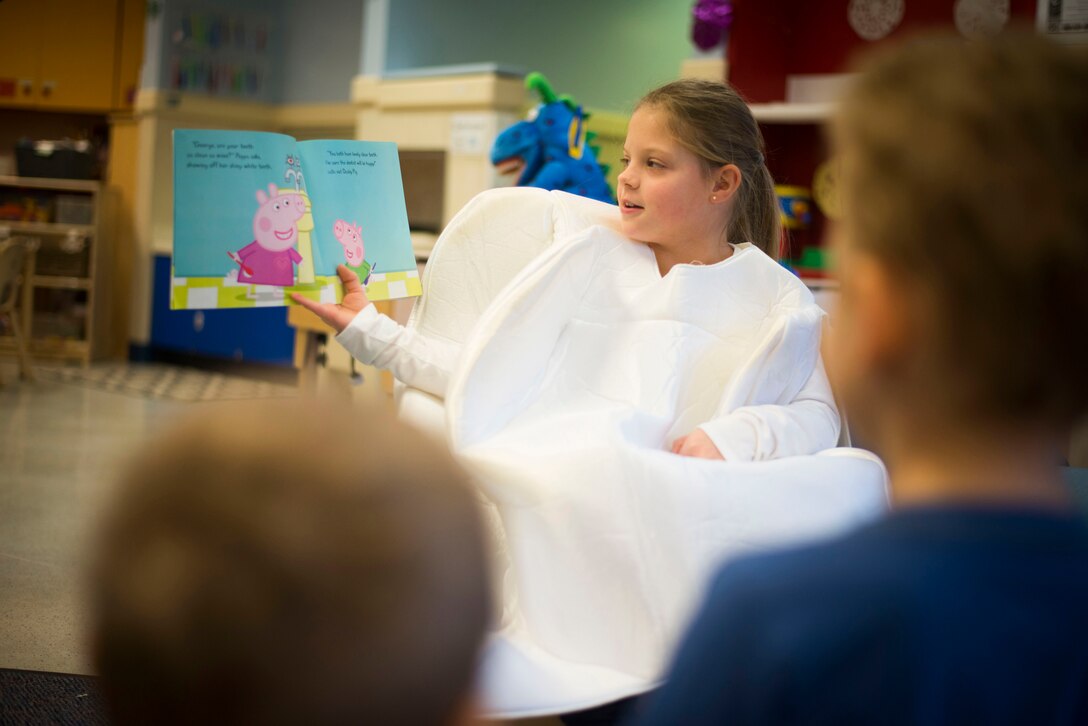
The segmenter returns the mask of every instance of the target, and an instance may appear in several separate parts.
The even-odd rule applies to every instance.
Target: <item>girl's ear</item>
[[[726,164],[714,171],[714,184],[711,190],[710,202],[714,204],[720,204],[728,202],[740,188],[742,180],[741,170],[735,164]]]

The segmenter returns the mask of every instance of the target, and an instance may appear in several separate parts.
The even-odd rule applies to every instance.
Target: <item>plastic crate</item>
[[[56,223],[70,224],[89,225],[93,223],[94,215],[94,203],[91,197],[84,195],[57,195],[55,199],[55,219]]]
[[[87,277],[89,273],[89,251],[86,247],[74,253],[64,251],[55,247],[44,246],[38,250],[35,259],[35,274],[43,276],[76,277]]]
[[[89,144],[69,141],[39,142],[22,139],[16,143],[16,168],[19,176],[67,179],[92,179],[95,175],[95,160],[93,151]]]

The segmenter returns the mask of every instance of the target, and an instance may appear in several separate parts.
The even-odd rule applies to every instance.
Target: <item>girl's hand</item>
[[[298,293],[291,293],[291,299],[315,314],[339,333],[343,331],[355,316],[359,312],[370,304],[363,287],[356,273],[342,264],[337,267],[337,272],[344,286],[344,295],[340,304],[320,303],[311,300]]]
[[[685,456],[715,460],[724,460],[724,458],[707,434],[697,427],[690,435],[680,437],[673,442],[672,453]]]

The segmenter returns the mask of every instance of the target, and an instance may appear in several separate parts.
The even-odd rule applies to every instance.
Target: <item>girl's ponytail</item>
[[[782,226],[773,179],[766,165],[760,161],[750,174],[742,168],[742,186],[733,209],[734,213],[728,228],[728,236],[730,240],[751,242],[775,260],[779,259],[782,240]]]

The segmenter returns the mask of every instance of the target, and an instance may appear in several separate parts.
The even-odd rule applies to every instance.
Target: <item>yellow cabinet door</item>
[[[113,106],[119,13],[118,0],[35,0],[34,5],[42,7],[49,19],[43,30],[40,47],[41,53],[39,107],[78,110],[108,110]]]
[[[42,33],[47,22],[44,5],[40,0],[6,0],[0,3],[0,106],[33,106],[39,99],[40,49]]]

